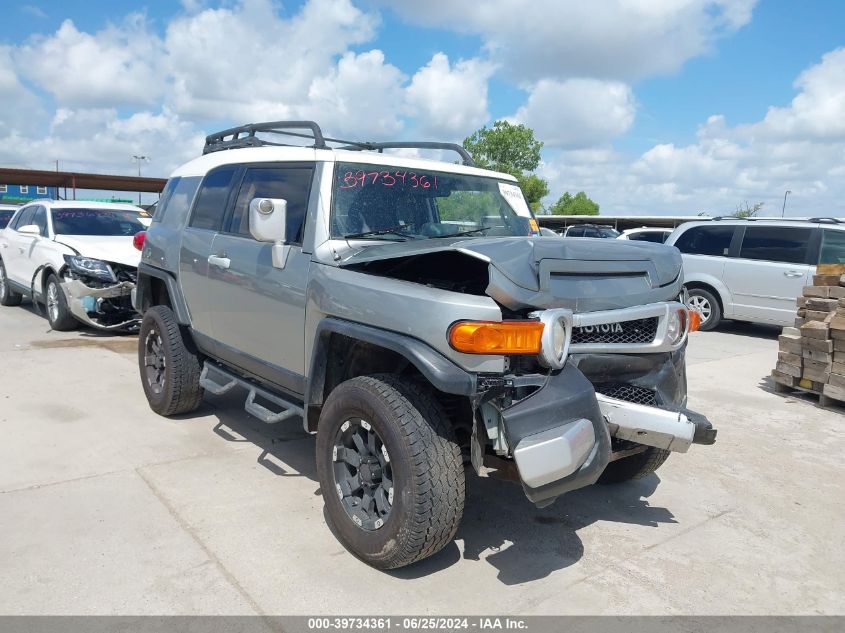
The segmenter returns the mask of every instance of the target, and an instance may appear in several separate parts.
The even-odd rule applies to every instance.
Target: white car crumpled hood
[[[56,235],[55,239],[57,243],[63,244],[73,249],[83,256],[133,267],[138,268],[142,253],[133,246],[133,236],[94,236],[72,235]]]

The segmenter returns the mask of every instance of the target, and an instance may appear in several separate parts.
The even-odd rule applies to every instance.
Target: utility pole
[[[786,190],[784,194],[784,197],[782,209],[782,218],[784,217],[785,213],[785,207],[787,199],[787,195],[792,194],[791,190]]]
[[[141,178],[141,165],[142,161],[150,162],[151,158],[145,155],[133,155],[131,159],[137,163],[138,171],[138,177]],[[141,193],[139,190],[138,195],[138,204],[140,207],[141,201]]]

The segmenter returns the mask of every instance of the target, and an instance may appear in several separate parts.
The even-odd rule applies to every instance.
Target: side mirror
[[[41,236],[40,228],[36,225],[32,224],[30,225],[26,225],[18,228],[17,231],[20,234],[31,236]]]
[[[284,269],[290,246],[284,244],[286,237],[286,199],[253,198],[249,205],[249,227],[251,236],[259,242],[272,243],[272,263],[274,267]]]

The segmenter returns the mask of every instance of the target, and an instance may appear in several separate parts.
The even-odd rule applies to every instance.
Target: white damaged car
[[[20,208],[5,228],[0,231],[0,304],[7,306],[19,305],[26,294],[37,304],[44,304],[51,327],[55,330],[73,330],[80,322],[99,329],[131,331],[137,329],[139,316],[132,307],[131,294],[134,289],[145,229],[149,224],[149,214],[139,207],[130,204],[37,200]]]

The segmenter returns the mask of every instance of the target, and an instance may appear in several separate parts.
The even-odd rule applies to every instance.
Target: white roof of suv
[[[273,122],[249,124],[214,133],[206,137],[206,142],[202,156],[186,163],[172,173],[170,177],[202,176],[215,167],[228,164],[274,161],[289,162],[301,161],[314,162],[349,162],[396,166],[409,169],[428,170],[495,178],[515,182],[516,178],[509,174],[478,168],[465,148],[452,143],[400,141],[376,142],[342,140],[325,136],[317,123],[312,121],[277,121]],[[463,164],[442,160],[434,160],[399,154],[384,154],[384,149],[401,151],[434,150],[458,152]],[[312,146],[293,145],[256,136],[257,133],[278,137],[314,140]],[[333,148],[329,143],[341,145]]]

